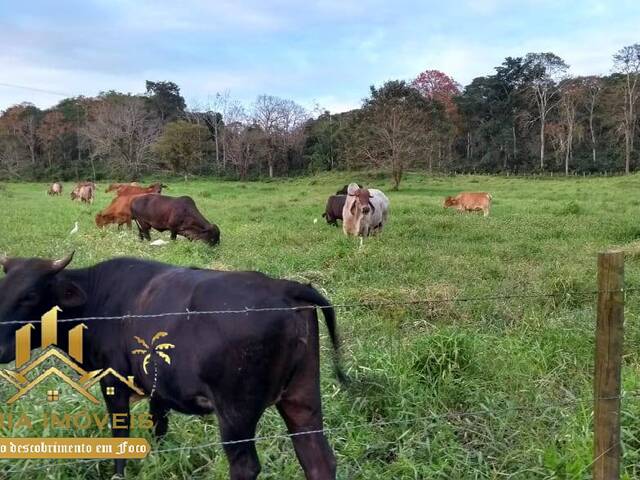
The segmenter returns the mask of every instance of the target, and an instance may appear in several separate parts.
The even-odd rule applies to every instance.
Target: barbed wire
[[[165,448],[149,451],[150,456],[169,453],[198,450],[252,442],[260,442],[284,439],[289,439],[301,436],[319,434],[330,434],[343,431],[357,430],[368,427],[374,428],[432,420],[474,417],[497,414],[524,412],[530,412],[543,409],[586,405],[593,402],[593,398],[572,398],[557,402],[540,404],[536,406],[516,406],[494,409],[486,408],[482,410],[464,411],[458,411],[439,413],[432,412],[428,415],[414,416],[392,420],[385,420],[352,424],[346,424],[334,427],[327,427],[296,432],[267,435],[260,435],[249,438],[234,440],[208,442],[195,445]],[[9,470],[0,470],[1,473],[9,474],[39,471],[51,468],[50,464],[26,468],[17,466]],[[613,400],[629,398],[640,399],[640,390],[631,392],[622,392],[620,396],[601,397],[597,400]],[[66,466],[84,463],[98,463],[109,459],[75,459],[67,462],[56,462],[55,466]],[[587,470],[598,459],[583,468]]]
[[[528,299],[543,298],[569,298],[581,296],[590,296],[603,293],[634,293],[640,290],[635,288],[630,289],[579,291],[551,293],[524,293],[482,296],[447,298],[436,298],[416,300],[362,302],[325,305],[305,305],[286,307],[247,307],[216,310],[192,311],[187,308],[185,311],[148,314],[133,314],[129,313],[120,315],[77,317],[57,320],[57,323],[94,321],[101,320],[122,320],[156,318],[175,316],[208,315],[237,314],[262,313],[272,312],[334,309],[351,308],[429,305],[447,303],[457,303],[491,301]],[[21,320],[1,321],[2,325],[15,324],[25,324],[38,322],[39,320]]]
[[[306,435],[323,434],[331,434],[336,432],[360,429],[367,427],[380,427],[431,420],[459,418],[474,417],[499,413],[511,413],[537,410],[541,408],[559,408],[581,404],[587,401],[575,398],[559,402],[545,404],[537,407],[518,406],[498,409],[489,409],[470,411],[459,411],[440,413],[431,412],[429,415],[413,416],[401,419],[367,422],[308,430],[297,432],[258,436],[242,439],[225,441],[221,440],[194,445],[167,448],[150,451],[150,456],[168,453],[197,450],[208,448],[219,447],[251,442],[261,442],[273,440],[288,439]],[[109,459],[76,459],[68,462],[55,463],[55,466],[64,466],[92,462],[96,463]],[[3,473],[29,472],[49,469],[51,464],[27,468],[15,468]]]
[[[587,399],[573,398],[558,402],[548,403],[534,407],[528,406],[519,406],[496,409],[489,409],[470,411],[457,411],[438,414],[433,412],[428,415],[416,416],[400,419],[358,423],[297,432],[258,436],[237,440],[208,442],[190,446],[184,446],[167,448],[150,451],[149,455],[152,456],[161,454],[188,451],[246,443],[295,438],[301,436],[319,434],[331,434],[336,432],[360,429],[367,427],[380,427],[431,420],[459,418],[474,417],[499,413],[513,413],[527,411],[529,412],[543,408],[560,408],[590,403],[594,399]],[[86,463],[98,463],[110,459],[76,459],[66,462],[56,462],[54,466],[65,466]],[[48,464],[35,467],[23,468],[16,467],[3,473],[29,472],[38,471],[48,469],[52,466]],[[621,395],[616,397],[603,397],[599,400],[621,399],[629,396],[640,399],[640,392],[625,392]],[[582,469],[585,471],[595,463],[598,457]]]

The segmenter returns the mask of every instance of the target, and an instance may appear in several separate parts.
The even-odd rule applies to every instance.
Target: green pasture
[[[258,270],[270,275],[312,283],[337,304],[350,304],[337,312],[345,367],[353,382],[343,389],[333,376],[327,340],[323,326],[322,391],[327,434],[337,456],[339,479],[589,479],[592,459],[592,395],[596,254],[612,246],[626,249],[626,286],[640,288],[640,177],[527,179],[480,176],[437,177],[409,174],[399,191],[390,191],[390,181],[382,174],[340,173],[286,180],[246,183],[202,180],[169,182],[168,195],[191,195],[206,218],[220,226],[222,243],[217,247],[180,240],[158,247],[139,241],[135,229],[95,228],[94,215],[112,199],[101,182],[93,206],[71,202],[69,182],[62,197],[46,196],[47,184],[0,184],[0,253],[19,256],[60,257],[75,249],[74,266],[86,266],[116,256],[129,255],[181,265],[219,269]],[[227,465],[221,446],[197,447],[219,441],[215,417],[200,418],[173,413],[167,438],[154,450],[184,448],[127,464],[128,479],[226,479]],[[391,202],[390,220],[380,236],[360,242],[327,225],[321,216],[327,196],[351,180],[386,190]],[[626,479],[640,478],[640,398],[633,394],[640,391],[640,291],[627,293],[623,414],[624,470]],[[265,480],[303,478],[289,438],[277,438],[286,428],[275,410],[262,417],[258,434],[268,438],[257,443]],[[0,478],[58,479],[111,478],[113,462],[29,461],[0,461]],[[490,191],[495,201],[489,218],[442,209],[442,197],[462,191]],[[29,429],[4,426],[2,436],[108,436],[99,430],[60,432],[38,423]],[[93,408],[79,396],[62,388],[56,411],[102,411],[102,406]],[[16,407],[33,415],[51,408],[44,385]],[[12,388],[0,382],[0,401],[4,402]],[[169,239],[169,233],[152,232],[152,239]],[[134,412],[146,411],[146,400],[136,404]],[[78,221],[78,234],[68,234]],[[401,305],[418,299],[427,303]],[[151,439],[148,432],[133,432]]]

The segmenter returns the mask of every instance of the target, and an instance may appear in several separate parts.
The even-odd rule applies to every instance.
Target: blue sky
[[[410,1],[294,0],[194,0],[186,1],[142,0],[22,1],[0,0],[0,84],[22,85],[74,95],[94,95],[110,88],[126,92],[143,92],[145,79],[176,81],[189,105],[202,105],[217,92],[229,91],[232,97],[249,103],[261,92],[293,99],[310,109],[316,103],[335,112],[356,107],[367,94],[369,85],[396,78],[409,79],[424,69],[441,69],[464,85],[476,76],[488,74],[507,56],[523,55],[531,51],[553,51],[571,65],[571,74],[609,73],[612,54],[624,45],[640,42],[640,2],[636,0],[603,1],[523,0]],[[44,108],[61,99],[54,95],[0,86],[0,110],[27,99]]]

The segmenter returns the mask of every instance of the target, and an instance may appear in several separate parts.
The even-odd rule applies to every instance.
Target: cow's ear
[[[357,202],[358,201],[354,200],[351,205],[350,210],[351,214],[355,216],[356,212],[355,213],[356,208],[356,204]]]
[[[55,293],[58,304],[63,308],[76,308],[85,304],[87,300],[87,296],[84,290],[76,283],[68,279],[61,279],[55,283]]]

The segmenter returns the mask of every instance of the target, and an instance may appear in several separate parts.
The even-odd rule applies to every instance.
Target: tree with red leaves
[[[426,70],[421,73],[413,80],[411,85],[419,91],[425,98],[442,103],[448,113],[455,113],[456,107],[453,98],[461,93],[461,88],[459,84],[446,74],[438,70]]]
[[[461,86],[448,75],[438,70],[425,70],[414,79],[411,84],[424,98],[440,106],[444,115],[440,122],[436,123],[429,142],[430,146],[427,155],[428,169],[432,172],[434,160],[440,168],[445,159],[450,164],[453,160],[453,145],[460,128],[460,117],[458,107],[453,98],[461,94]]]

